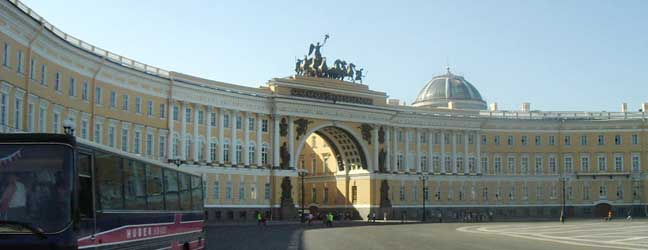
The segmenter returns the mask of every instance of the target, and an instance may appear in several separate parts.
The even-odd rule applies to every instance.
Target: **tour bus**
[[[114,149],[68,135],[56,134],[17,133],[13,134],[0,134],[0,249],[162,249],[178,250],[191,249],[204,249],[204,234],[203,192],[201,176],[180,170],[162,163],[118,151]]]

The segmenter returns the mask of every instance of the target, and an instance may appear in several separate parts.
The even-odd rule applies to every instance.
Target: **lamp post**
[[[566,196],[565,187],[566,177],[564,174],[560,176],[560,180],[562,185],[562,207],[561,211],[560,220],[563,224],[564,223],[565,217],[565,213],[566,213],[565,209],[566,203],[566,199],[565,194]]]
[[[168,159],[168,162],[173,164],[177,166],[175,167],[180,167],[178,166],[182,165],[182,160],[178,158],[173,158],[175,159]]]
[[[72,136],[74,135],[75,127],[75,123],[70,119],[65,119],[63,126],[64,128],[64,132],[66,135],[70,135]]]
[[[302,168],[303,169],[298,169],[298,174],[301,179],[301,216],[300,220],[303,224],[304,220],[305,205],[304,196],[304,181],[305,177],[308,173],[308,171],[307,170]]]
[[[421,173],[419,176],[419,180],[423,181],[422,182],[422,190],[423,194],[422,203],[422,222],[425,222],[426,220],[426,213],[425,204],[427,196],[426,193],[427,189],[426,184],[427,179],[428,181],[429,176],[425,174]]]

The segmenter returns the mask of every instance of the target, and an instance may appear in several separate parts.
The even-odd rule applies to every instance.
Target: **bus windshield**
[[[71,219],[72,175],[72,158],[73,152],[71,147],[57,144],[0,144],[0,234],[30,233],[29,228],[12,226],[17,224],[22,224],[37,230],[42,233],[51,233],[60,231],[69,225]]]

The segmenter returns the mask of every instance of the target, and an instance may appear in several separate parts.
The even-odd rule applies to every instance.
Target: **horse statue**
[[[326,63],[326,57],[323,57],[320,64],[317,68],[317,73],[318,77],[327,77],[328,67]]]
[[[296,59],[295,70],[296,75],[300,76],[304,74],[302,65],[304,60],[300,59]]]
[[[355,83],[355,80],[359,80],[362,85],[363,71],[365,69],[361,68],[360,70],[356,70],[355,73],[356,75],[354,81]]]
[[[350,62],[348,69],[347,67],[346,77],[348,77],[354,82],[355,82],[354,73],[356,71],[355,68],[356,67],[355,64],[351,63]]]

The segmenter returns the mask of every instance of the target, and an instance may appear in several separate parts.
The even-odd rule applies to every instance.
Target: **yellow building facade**
[[[411,106],[401,105],[387,99],[386,93],[369,89],[367,85],[331,79],[303,76],[271,79],[261,87],[253,88],[220,82],[161,69],[103,50],[64,33],[17,0],[0,1],[0,133],[31,132],[62,133],[65,119],[76,123],[75,135],[80,139],[119,149],[125,153],[166,163],[179,158],[183,168],[203,174],[205,184],[205,207],[209,220],[250,220],[257,211],[268,213],[274,218],[292,219],[301,205],[302,187],[298,169],[308,172],[303,181],[303,205],[311,211],[330,211],[355,218],[364,217],[373,212],[389,218],[420,218],[425,208],[426,216],[458,219],[466,216],[549,217],[558,215],[564,204],[567,214],[587,217],[598,216],[609,209],[621,214],[646,215],[646,190],[648,166],[642,160],[648,157],[645,112],[543,112],[530,110],[528,106],[519,111],[498,111],[494,104],[489,110],[476,88],[462,77],[449,72],[431,79]]]

